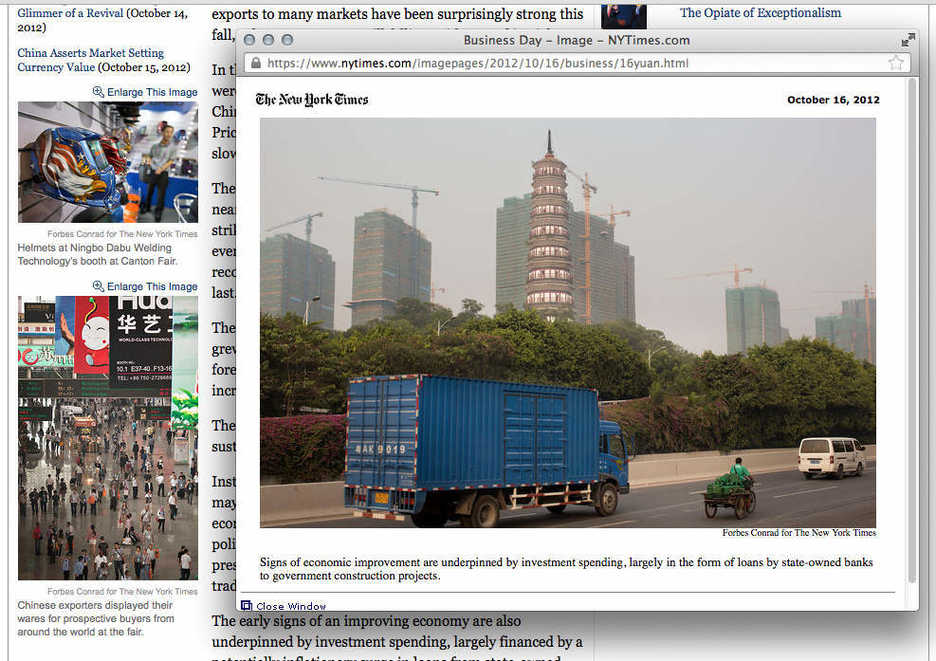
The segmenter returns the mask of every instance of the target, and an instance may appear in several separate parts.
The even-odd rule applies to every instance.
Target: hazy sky
[[[313,225],[313,242],[328,248],[336,262],[336,329],[348,328],[351,312],[341,304],[350,299],[354,217],[374,208],[386,208],[410,222],[410,191],[319,181],[319,175],[437,188],[441,195],[420,194],[419,225],[433,243],[432,286],[447,289],[435,301],[458,311],[462,298],[478,298],[491,315],[495,300],[496,210],[504,198],[531,192],[531,163],[544,154],[547,128],[552,129],[554,151],[572,170],[588,174],[599,192],[592,197],[592,212],[605,216],[610,205],[633,210],[630,218],[619,216],[615,239],[629,245],[636,259],[636,311],[639,324],[664,330],[668,337],[692,351],[726,351],[724,288],[732,283],[731,275],[678,279],[672,276],[728,270],[734,264],[755,269],[742,275],[742,285],[764,282],[780,294],[781,320],[794,337],[814,334],[814,316],[839,311],[842,296],[813,293],[817,290],[860,290],[865,280],[874,285],[874,120],[599,119],[524,120],[432,119],[282,119],[261,121],[261,226],[273,226],[315,210],[325,213]],[[570,176],[569,195],[576,209],[583,209],[581,188]],[[304,238],[304,223],[298,223],[292,233]]]

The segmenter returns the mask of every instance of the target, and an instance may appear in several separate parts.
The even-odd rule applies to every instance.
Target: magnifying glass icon
[[[101,98],[105,98],[102,87],[99,85],[95,85],[92,89],[92,93],[97,96]]]

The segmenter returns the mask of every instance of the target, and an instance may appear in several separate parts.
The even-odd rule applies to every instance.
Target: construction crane
[[[312,258],[311,241],[312,223],[314,218],[323,216],[323,212],[317,212],[304,215],[290,221],[265,229],[266,233],[279,229],[301,222],[305,221],[305,237],[308,244],[306,266],[306,276],[304,279],[304,324],[309,325],[311,318],[311,307],[310,303],[319,300],[320,296],[310,297],[308,289],[312,278]]]
[[[385,183],[335,177],[319,176],[320,180],[396,189],[412,191],[412,226],[414,230],[418,230],[417,218],[419,193],[431,193],[438,197],[438,190],[409,185]],[[413,256],[415,263],[413,273],[414,290],[413,294],[416,299],[420,298],[421,285],[419,275],[421,263],[421,244],[419,240],[418,232],[415,232],[413,238],[414,245]]]
[[[616,224],[616,220],[615,219],[617,215],[624,215],[630,218],[631,214],[631,209],[615,210],[613,204],[611,204],[609,212],[609,217],[612,240],[613,239],[613,235]]]
[[[866,339],[866,344],[868,356],[868,362],[874,363],[874,350],[872,345],[871,336],[870,303],[870,299],[876,296],[875,291],[866,281],[862,290],[829,291],[825,290],[812,292],[818,294],[825,294],[850,295],[863,294],[865,303],[864,307],[865,311]]]
[[[436,292],[445,293],[448,291],[444,288],[440,287],[430,287],[430,302],[434,303],[436,298]]]
[[[735,264],[733,269],[722,271],[703,273],[698,273],[671,277],[668,279],[686,279],[698,277],[707,277],[712,276],[733,274],[734,284],[735,289],[740,287],[740,273],[753,273],[753,269],[749,267],[740,268]]]
[[[306,222],[306,241],[311,244],[311,236],[312,222],[314,218],[323,216],[323,212],[317,212],[313,214],[307,214],[287,222],[267,228],[263,231],[269,232],[304,221]]]
[[[566,171],[577,179],[582,183],[584,199],[585,223],[584,233],[582,236],[584,243],[585,285],[583,288],[585,299],[585,307],[584,322],[586,325],[591,324],[591,257],[590,250],[591,246],[590,223],[590,201],[592,193],[597,193],[598,188],[589,183],[587,171],[583,177],[567,167]]]
[[[412,225],[414,229],[418,229],[417,219],[418,203],[418,193],[431,193],[438,197],[440,191],[433,189],[423,188],[416,186],[375,182],[369,181],[323,176],[318,176],[319,180],[363,185],[375,187],[380,187],[405,190],[411,191],[412,197]]]

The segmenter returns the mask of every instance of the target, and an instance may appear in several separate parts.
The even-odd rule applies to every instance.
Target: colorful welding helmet
[[[70,203],[90,207],[99,207],[111,211],[119,206],[120,198],[113,166],[107,160],[98,134],[85,129],[69,127],[60,127],[43,131],[33,144],[30,154],[30,161],[35,183],[34,190],[48,197]]]
[[[119,149],[122,157],[127,158],[132,148],[133,140],[133,131],[128,127],[123,127],[115,136],[117,143]]]
[[[107,162],[112,166],[118,185],[124,181],[128,168],[128,163],[122,155],[119,149],[117,139],[110,136],[101,136],[99,140]]]

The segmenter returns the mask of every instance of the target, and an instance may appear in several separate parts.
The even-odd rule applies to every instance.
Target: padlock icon
[[[261,66],[260,58],[258,57],[254,57],[251,62],[251,68],[260,68]]]

